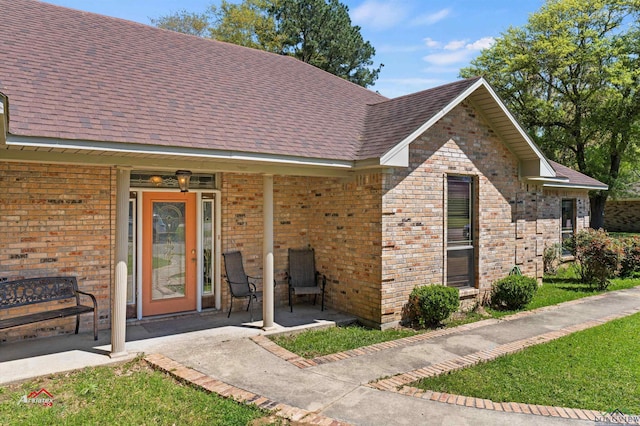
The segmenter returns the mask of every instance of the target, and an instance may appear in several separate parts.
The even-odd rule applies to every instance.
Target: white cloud
[[[468,40],[455,40],[447,43],[444,47],[445,50],[459,50],[466,46],[468,42]]]
[[[422,15],[418,16],[411,20],[410,25],[417,26],[432,25],[446,18],[451,13],[451,9],[447,8],[436,12]]]
[[[374,29],[387,29],[395,26],[405,19],[407,12],[406,7],[401,6],[398,2],[392,1],[368,0],[350,12],[350,16],[354,23],[361,26],[365,25]]]
[[[495,41],[492,37],[484,37],[470,43],[469,40],[454,40],[447,43],[445,45],[441,51],[435,51],[432,53],[423,57],[424,61],[430,64],[438,67],[456,64],[460,63],[461,64],[465,63],[472,59],[480,50],[490,47]]]
[[[472,52],[467,50],[460,50],[453,52],[446,52],[430,54],[422,58],[427,62],[434,65],[449,65],[457,63],[465,62],[472,56]]]
[[[428,48],[439,48],[441,45],[441,43],[432,39],[428,37],[423,40],[425,44]]]
[[[484,37],[474,42],[467,45],[466,46],[467,49],[477,51],[491,47],[494,44],[495,40],[493,37]]]

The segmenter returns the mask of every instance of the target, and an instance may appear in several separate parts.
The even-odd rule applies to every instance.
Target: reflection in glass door
[[[195,195],[187,193],[145,193],[143,211],[143,316],[195,310],[196,304]]]

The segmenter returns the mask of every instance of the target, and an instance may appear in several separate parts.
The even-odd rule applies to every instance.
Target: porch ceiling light
[[[179,187],[181,191],[182,192],[188,192],[189,185],[190,179],[192,172],[187,170],[179,170],[175,172]]]

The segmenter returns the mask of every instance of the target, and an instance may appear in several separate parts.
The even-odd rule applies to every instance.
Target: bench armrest
[[[322,286],[323,293],[326,285],[326,275],[322,274],[319,273],[321,272],[316,271],[316,281],[317,283],[318,278],[321,278]]]
[[[89,296],[91,299],[95,310],[97,310],[97,301],[94,295],[91,294],[83,291],[77,290],[76,289],[76,293],[87,296]]]

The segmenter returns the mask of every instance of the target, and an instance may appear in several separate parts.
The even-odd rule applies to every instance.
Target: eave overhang
[[[8,98],[4,94],[0,93],[0,147],[4,147],[6,144],[8,128]]]
[[[378,165],[390,167],[408,167],[409,159],[409,145],[421,135],[462,102],[468,100],[475,108],[506,146],[519,160],[521,176],[537,176],[545,178],[556,178],[556,172],[546,159],[543,154],[508,110],[485,79],[481,78],[461,93],[439,112],[384,154],[380,159]]]
[[[246,173],[340,177],[346,177],[353,173],[354,161],[264,154],[213,149],[205,149],[112,142],[100,142],[85,140],[72,140],[36,137],[18,136],[9,134],[0,157],[7,160],[22,161],[104,165],[131,166],[142,169],[167,168],[186,168],[193,171],[208,171]]]

